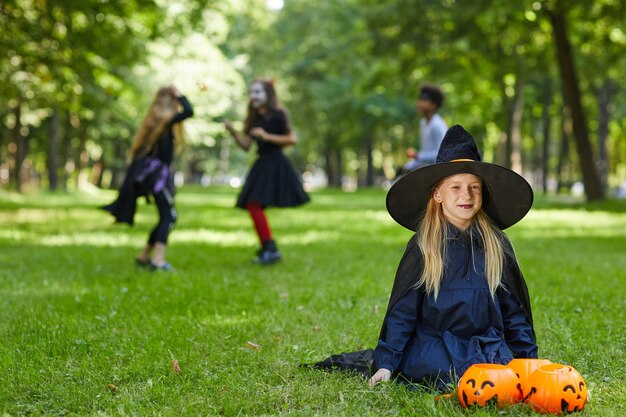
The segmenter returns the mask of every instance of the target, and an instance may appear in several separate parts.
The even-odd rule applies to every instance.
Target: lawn
[[[177,196],[179,221],[171,237],[168,258],[176,269],[174,273],[152,273],[136,268],[133,259],[156,219],[155,207],[140,203],[135,226],[113,225],[111,216],[95,207],[114,199],[114,192],[20,195],[0,191],[0,412],[10,415],[205,415],[245,416],[260,415],[318,416],[533,416],[531,409],[523,404],[502,410],[491,408],[463,410],[455,399],[435,399],[436,393],[387,383],[370,389],[360,377],[301,368],[300,364],[319,360],[332,353],[374,347],[397,264],[411,233],[393,222],[386,212],[383,190],[369,190],[346,194],[331,190],[312,193],[313,202],[299,209],[270,209],[270,221],[284,258],[282,263],[264,268],[251,263],[257,244],[247,213],[233,208],[236,189],[184,187]],[[589,384],[590,400],[582,416],[626,416],[626,203],[617,201],[591,205],[539,199],[525,220],[508,230],[529,285],[541,357],[574,366]],[[177,360],[181,372],[174,371],[172,361]]]

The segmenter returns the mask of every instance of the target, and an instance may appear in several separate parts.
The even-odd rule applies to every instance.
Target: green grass
[[[312,203],[299,209],[269,210],[271,224],[284,257],[283,263],[264,268],[250,263],[257,244],[246,212],[233,208],[236,192],[230,189],[185,187],[176,198],[180,220],[171,237],[168,257],[177,269],[174,274],[150,273],[137,269],[132,261],[156,219],[155,208],[141,203],[134,228],[113,224],[109,215],[94,208],[113,199],[115,193],[19,195],[0,191],[0,411],[10,415],[161,415],[418,416],[535,416],[525,404],[502,410],[492,408],[463,410],[455,399],[435,400],[435,394],[389,383],[369,389],[361,378],[300,368],[299,364],[318,360],[330,354],[374,346],[395,270],[410,233],[394,223],[386,213],[383,190],[370,190],[349,194],[332,191],[314,192]],[[625,350],[626,270],[626,203],[572,204],[539,199],[528,217],[509,231],[530,289],[541,356],[576,367],[589,384],[590,400],[582,416],[626,416]],[[181,373],[172,372],[172,359],[179,360]],[[248,346],[248,341],[261,346],[257,350]]]

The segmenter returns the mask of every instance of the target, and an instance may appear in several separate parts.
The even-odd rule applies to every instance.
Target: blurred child
[[[237,201],[237,207],[245,209],[249,212],[261,245],[254,262],[266,265],[279,261],[282,257],[274,239],[264,210],[268,207],[292,207],[302,205],[310,200],[303,188],[301,180],[282,151],[284,147],[296,144],[297,138],[291,128],[286,110],[279,103],[272,80],[256,79],[250,84],[248,111],[243,132],[237,132],[229,120],[225,120],[225,127],[242,149],[248,151],[254,141],[257,145],[258,156],[247,176],[246,181]]]
[[[183,121],[193,115],[193,110],[186,97],[181,94],[174,85],[159,89],[134,139],[131,149],[132,162],[128,170],[126,178],[116,201],[103,208],[115,216],[117,222],[126,222],[132,225],[136,207],[136,198],[141,195],[152,196],[158,209],[159,221],[150,233],[148,241],[136,259],[137,265],[149,267],[151,271],[171,271],[172,267],[165,257],[169,234],[177,219],[177,215],[174,204],[174,183],[170,166],[173,160],[175,145],[183,142]]]
[[[415,158],[404,165],[403,170],[404,173],[414,170],[414,169],[434,163],[441,143],[448,128],[446,123],[438,113],[439,110],[443,104],[444,98],[443,92],[438,86],[430,84],[423,84],[420,89],[416,104],[416,108],[422,116],[420,120],[420,141],[419,152],[417,152]]]

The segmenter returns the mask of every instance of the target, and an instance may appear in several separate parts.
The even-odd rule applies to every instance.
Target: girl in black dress
[[[150,233],[148,241],[136,260],[137,264],[148,267],[152,270],[171,271],[172,267],[165,258],[168,236],[176,221],[176,211],[174,205],[174,193],[173,176],[170,170],[170,165],[173,160],[175,145],[183,141],[182,134],[183,130],[182,121],[194,115],[190,104],[174,85],[158,89],[156,96],[135,136],[131,149],[132,162],[128,170],[126,178],[116,201],[102,208],[115,216],[117,222],[125,222],[132,225],[136,206],[136,198],[142,195],[152,196],[157,207],[160,220]]]
[[[248,174],[243,188],[238,198],[236,206],[245,209],[249,212],[260,241],[261,247],[254,261],[261,264],[270,264],[280,260],[281,255],[272,236],[270,227],[264,209],[268,207],[292,207],[301,205],[309,201],[309,197],[303,189],[300,178],[282,152],[283,147],[296,144],[297,138],[291,128],[286,110],[279,104],[272,80],[256,79],[250,84],[248,112],[243,132],[236,131],[229,120],[225,120],[225,127],[242,149],[248,151],[254,141],[257,145],[258,156]]]

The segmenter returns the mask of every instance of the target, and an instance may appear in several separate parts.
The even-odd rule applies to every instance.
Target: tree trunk
[[[58,188],[58,177],[57,173],[58,163],[58,132],[59,122],[58,111],[54,109],[50,119],[50,131],[48,155],[48,172],[49,188],[52,192]]]
[[[71,137],[74,131],[71,123],[71,119],[72,115],[68,112],[65,119],[65,128],[63,129],[62,160],[63,171],[62,181],[63,189],[66,190],[68,189],[68,183],[74,170],[74,161],[72,157],[72,142]]]
[[[515,87],[515,95],[509,103],[509,118],[506,147],[506,156],[509,161],[507,165],[511,169],[521,175],[522,173],[522,126],[523,106],[524,104],[522,91],[523,83],[520,76],[516,74]]]
[[[547,193],[548,189],[549,165],[548,167],[549,157],[550,137],[551,125],[550,108],[552,100],[552,93],[551,78],[547,76],[545,81],[542,108],[542,135],[543,139],[542,148],[541,164],[542,180],[542,189],[544,193]]]
[[[84,190],[88,182],[87,166],[89,161],[89,156],[86,149],[86,134],[87,129],[84,123],[81,123],[79,130],[80,139],[79,140],[79,146],[77,151],[76,160],[78,161],[77,174],[77,190]]]
[[[230,167],[229,163],[230,159],[230,148],[232,141],[230,137],[226,137],[221,140],[220,144],[220,148],[218,168],[218,178],[223,181],[228,175]]]
[[[113,165],[110,165],[111,173],[111,181],[109,187],[117,189],[122,185],[124,178],[126,174],[127,166],[127,161],[126,152],[127,148],[123,140],[119,138],[114,138],[114,152]]]
[[[561,139],[558,163],[557,168],[557,194],[565,186],[569,184],[569,179],[565,181],[563,172],[567,164],[569,157],[569,139],[571,135],[572,128],[571,117],[568,106],[566,106],[563,110],[561,128]]]
[[[342,168],[341,159],[341,153],[331,145],[334,142],[332,134],[329,133],[326,138],[324,154],[325,158],[325,172],[327,176],[328,186],[337,187],[341,187]]]
[[[15,123],[12,130],[12,136],[14,153],[13,162],[13,177],[15,180],[15,187],[18,192],[22,192],[23,188],[23,175],[22,168],[25,157],[25,146],[24,139],[21,132],[22,128],[21,115],[21,103],[18,102],[17,106],[14,109],[14,113]]]
[[[610,108],[611,104],[612,86],[612,81],[608,79],[604,81],[599,93],[598,101],[599,105],[598,136],[599,156],[598,167],[604,191],[608,189],[609,159],[607,149],[607,143],[609,132]]]
[[[366,172],[365,185],[368,187],[372,187],[374,184],[374,177],[373,154],[373,139],[370,137],[368,137],[365,148],[366,156]]]
[[[94,162],[92,169],[91,179],[90,182],[95,185],[99,188],[102,188],[103,176],[104,172],[106,168],[105,163],[105,157],[103,152],[97,161]]]
[[[6,137],[6,129],[0,129],[0,186],[5,185],[8,181],[9,177],[8,170],[8,149]],[[4,112],[0,114],[0,118],[4,119]]]
[[[573,124],[573,134],[575,141],[587,199],[591,201],[604,199],[604,191],[595,165],[587,127],[586,116],[583,108],[572,50],[567,35],[567,25],[565,13],[561,10],[547,10],[551,21],[562,84],[563,98],[566,105],[570,106]]]

